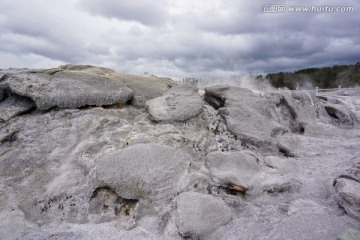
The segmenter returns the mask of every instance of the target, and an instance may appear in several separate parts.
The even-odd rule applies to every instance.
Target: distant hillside
[[[290,89],[295,89],[298,87],[302,89],[312,89],[316,86],[320,88],[335,88],[340,85],[343,87],[352,87],[360,84],[360,61],[354,65],[334,65],[333,67],[313,68],[309,68],[300,70],[293,72],[286,72],[270,73],[266,75],[266,79],[268,79],[272,86],[277,88],[281,88],[286,87]]]

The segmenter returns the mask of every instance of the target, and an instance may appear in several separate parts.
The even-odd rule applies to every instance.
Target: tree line
[[[278,88],[288,88],[292,90],[297,88],[302,89],[314,89],[316,86],[322,89],[331,88],[336,88],[340,85],[342,87],[349,87],[360,86],[360,62],[353,65],[334,65],[333,67],[311,68],[302,69],[294,72],[288,72],[268,73],[265,77],[270,83],[273,87]],[[256,77],[259,80],[264,78],[260,75]]]

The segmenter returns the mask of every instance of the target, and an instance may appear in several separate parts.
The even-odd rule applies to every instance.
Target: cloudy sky
[[[353,64],[360,61],[360,2],[356,0],[301,0],[297,1],[271,0],[115,0],[0,0],[0,68],[17,67],[27,67],[32,68],[55,67],[65,63],[98,65],[108,67],[121,72],[140,74],[147,72],[157,75],[178,78],[189,76],[197,77],[220,76],[247,73],[264,73],[291,70],[307,67],[320,66],[330,66],[336,64]],[[353,6],[354,12],[290,12],[289,7],[294,6]],[[277,13],[262,12],[269,4],[279,4],[287,6],[285,12]]]

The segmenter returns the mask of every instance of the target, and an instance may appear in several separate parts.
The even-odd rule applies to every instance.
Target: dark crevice
[[[301,135],[304,134],[305,130],[305,128],[303,124],[298,122],[297,119],[297,114],[295,108],[289,104],[287,100],[283,97],[282,97],[278,103],[275,105],[279,108],[280,108],[283,115],[283,121],[288,121],[291,132],[301,134]],[[280,134],[276,132],[273,132],[274,136],[278,136],[275,134]]]
[[[271,137],[276,137],[282,135],[283,135],[289,131],[281,127],[277,127],[273,129],[272,129],[271,133]]]
[[[112,211],[115,216],[128,216],[132,215],[138,205],[139,199],[128,199],[120,197],[113,189],[107,186],[103,186],[96,189],[92,194],[89,201],[90,205],[90,212],[93,213],[100,214],[104,212]]]
[[[315,96],[318,98],[325,101],[328,101],[328,98],[325,96]]]
[[[283,147],[279,146],[279,152],[282,156],[289,157],[294,157],[294,154],[291,153],[290,150],[287,149]]]
[[[114,103],[116,104],[108,105],[103,105],[102,108],[107,109],[123,109],[125,106],[125,104],[121,103]]]
[[[52,70],[47,70],[49,71],[45,72],[51,76],[54,76],[56,73],[64,71],[61,69],[54,69]]]
[[[220,108],[224,107],[225,105],[225,101],[227,100],[220,97],[213,95],[210,94],[206,92],[204,96],[204,100],[209,103],[209,104],[217,110]]]
[[[305,133],[305,127],[301,124],[299,124],[298,129],[298,131],[301,135]]]
[[[87,105],[79,107],[76,109],[85,110],[95,108],[102,107],[100,108],[107,109],[122,109],[127,106],[125,105],[127,104],[121,103],[114,103],[116,104],[104,105],[99,106],[95,105]]]
[[[305,128],[302,123],[292,122],[290,126],[290,128],[291,132],[301,134],[299,135],[303,135],[305,131]]]
[[[290,114],[292,120],[296,120],[297,116],[295,109],[292,107],[284,97],[282,97],[279,102],[279,103],[276,104],[277,107],[282,107],[282,106],[286,108]]]
[[[337,115],[339,114],[337,109],[334,108],[329,106],[325,106],[325,109],[329,116],[337,120],[340,120],[340,117]]]
[[[329,116],[333,121],[336,125],[345,126],[353,126],[354,124],[354,117],[350,111],[348,115],[346,112],[347,111],[343,112],[342,110],[332,106],[325,106],[325,110]],[[343,109],[345,110],[347,109]]]
[[[7,142],[11,142],[16,140],[17,139],[17,135],[19,131],[18,129],[11,131],[6,134],[5,135],[0,137],[0,143]]]

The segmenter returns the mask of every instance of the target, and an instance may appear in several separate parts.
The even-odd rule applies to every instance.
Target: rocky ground
[[[216,86],[205,88],[205,93],[201,98],[196,88],[153,76],[143,77],[116,73],[110,69],[88,66],[67,65],[52,69],[33,70],[25,69],[0,70],[0,239],[237,239],[334,239],[349,230],[355,238],[360,226],[360,90],[343,90],[316,96],[307,92],[272,92],[256,94],[246,89],[228,86]]]

